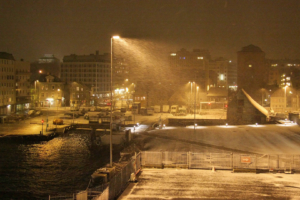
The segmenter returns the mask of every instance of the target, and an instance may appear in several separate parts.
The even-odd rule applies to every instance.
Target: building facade
[[[211,59],[209,51],[207,50],[194,49],[192,52],[186,50],[186,49],[182,48],[181,50],[176,52],[172,53],[169,54],[169,61],[170,69],[172,70],[171,74],[172,73],[176,79],[176,82],[181,85],[183,85],[191,81],[193,82],[194,81],[200,86],[202,90],[209,90],[209,62]]]
[[[249,45],[247,46],[242,48],[242,50],[237,52],[237,81],[238,89],[244,89],[254,100],[259,101],[261,97],[260,96],[258,92],[261,88],[264,88],[267,83],[268,71],[266,64],[265,55],[265,53],[258,47],[253,45]]]
[[[209,68],[210,82],[209,87],[219,87],[228,88],[228,72],[229,66],[231,63],[231,61],[221,57],[214,60],[211,60],[209,63]]]
[[[46,54],[40,58],[36,61],[31,63],[30,66],[31,78],[32,80],[36,80],[40,73],[41,74],[49,74],[53,75],[57,77],[60,77],[60,71],[61,73],[60,66],[60,60],[57,58],[52,54]]]
[[[30,89],[31,88],[30,83],[30,74],[31,76],[30,69],[30,62],[25,61],[21,60],[22,61],[15,61],[15,74],[16,80],[15,78],[16,84],[16,111],[20,111],[31,108],[30,107],[32,102],[31,100],[32,96]]]
[[[269,69],[268,78],[268,85],[278,85],[276,86],[283,88],[281,87],[289,86],[293,87],[293,82],[294,82],[293,78],[298,78],[300,77],[295,77],[295,72],[300,70],[300,60],[280,59],[276,60],[267,60],[267,64]]]
[[[69,100],[70,98],[70,107],[73,107],[78,108],[82,106],[87,106],[91,105],[90,98],[91,95],[89,94],[91,93],[90,88],[83,84],[77,83],[78,82],[73,82],[67,86],[70,94]]]
[[[38,103],[40,107],[55,107],[68,106],[69,100],[68,89],[66,86],[65,82],[60,81],[58,78],[51,75],[46,75],[45,80],[41,79],[37,83],[36,85],[37,89]]]
[[[107,95],[110,91],[110,83],[111,77],[110,70],[111,72],[110,54],[99,55],[99,53],[97,50],[96,54],[84,55],[78,55],[72,54],[68,56],[64,56],[63,61],[61,65],[61,80],[69,84],[75,82],[83,84],[91,88],[93,88],[92,95],[101,97]]]
[[[16,97],[16,93],[15,86],[16,82],[15,77],[15,60],[12,54],[11,54],[4,52],[0,52],[0,70],[1,74],[0,79],[0,115],[8,115],[15,111]]]

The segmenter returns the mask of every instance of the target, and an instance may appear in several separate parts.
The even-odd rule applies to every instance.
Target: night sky
[[[53,54],[60,59],[65,55],[74,54],[87,54],[94,53],[97,49],[101,53],[110,52],[110,37],[115,34],[128,38],[145,40],[162,45],[169,51],[176,51],[183,47],[189,50],[194,48],[209,49],[213,57],[222,56],[236,61],[236,52],[246,45],[253,44],[262,48],[266,53],[266,58],[288,58],[295,59],[300,58],[300,0],[294,0],[157,0],[0,0],[0,51],[5,51],[13,54],[16,59],[22,58],[30,61],[34,61],[46,53]]]

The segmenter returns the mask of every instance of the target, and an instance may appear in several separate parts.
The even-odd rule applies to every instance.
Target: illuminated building
[[[64,56],[63,61],[61,65],[61,80],[69,84],[75,82],[79,84],[84,85],[88,88],[91,88],[91,105],[98,105],[97,102],[99,98],[104,99],[108,99],[110,96],[111,65],[110,58],[111,60],[111,55],[107,53],[100,55],[98,51],[96,51],[96,54],[84,55],[80,55],[72,54],[68,56]],[[117,90],[126,89],[128,83],[128,71],[127,66],[123,59],[113,59],[113,90]]]
[[[21,111],[25,109],[29,109],[32,102],[31,98],[30,85],[30,62],[25,61],[21,60],[22,61],[15,61],[15,69],[16,93],[16,111]]]
[[[50,75],[46,75],[43,79],[41,78],[36,86],[37,88],[39,106],[44,107],[55,107],[68,106],[69,99],[68,90],[66,86],[65,82],[60,81],[57,77]]]
[[[211,59],[209,51],[207,50],[194,49],[192,52],[186,50],[186,49],[182,48],[181,50],[176,52],[177,53],[170,53],[169,56],[169,64],[172,71],[172,72],[176,78],[176,82],[181,85],[185,84],[190,81],[195,81],[202,89],[207,88],[205,89],[209,90],[208,86],[209,84],[209,66],[208,64]]]
[[[0,52],[0,81],[0,115],[7,115],[15,111],[16,98],[15,83],[16,85],[15,74],[15,60],[12,54],[11,54],[4,52]]]

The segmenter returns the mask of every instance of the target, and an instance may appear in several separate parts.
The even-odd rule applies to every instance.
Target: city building
[[[268,110],[267,110],[256,102],[244,89],[239,89],[234,97],[229,101],[228,105],[227,116],[227,120],[229,124],[264,124],[268,122],[270,117],[269,114]]]
[[[15,112],[16,96],[15,83],[16,85],[15,74],[15,60],[12,54],[4,52],[0,52],[0,69],[1,73],[0,80],[0,115],[8,115],[12,113],[10,112]]]
[[[235,64],[230,60],[229,59],[229,63],[227,71],[227,80],[228,88],[235,91],[237,90],[237,65]]]
[[[268,69],[266,63],[265,57],[265,53],[258,47],[253,45],[249,45],[242,48],[242,50],[237,52],[237,81],[238,89],[244,89],[254,100],[258,101],[260,100],[260,96],[258,91],[262,88],[264,88],[267,83],[268,79]]]
[[[70,95],[69,100],[70,98],[70,107],[79,108],[82,106],[87,106],[91,105],[90,98],[90,88],[83,84],[81,84],[77,82],[73,82],[68,85],[69,86],[68,88]]]
[[[231,61],[228,60],[221,57],[214,60],[211,60],[208,65],[209,65],[209,74],[210,80],[209,87],[219,87],[228,88],[228,69]]]
[[[211,57],[209,51],[207,50],[194,49],[192,52],[186,50],[186,49],[182,48],[181,50],[176,52],[172,53],[169,54],[169,62],[170,68],[172,71],[171,73],[176,77],[176,81],[178,85],[183,85],[191,81],[195,81],[201,88],[203,90],[209,90],[209,63],[211,59]]]
[[[46,76],[40,78],[38,82],[36,82],[36,84],[38,100],[37,100],[40,107],[54,107],[69,106],[69,99],[70,101],[69,94],[69,89],[66,85],[65,82],[60,81],[60,79],[54,76],[50,75],[46,75]]]
[[[96,51],[96,54],[84,55],[80,55],[72,54],[68,56],[64,56],[63,61],[61,65],[61,80],[69,84],[73,82],[77,82],[78,83],[83,84],[93,89],[91,94],[98,97],[104,97],[110,94],[110,83],[111,77],[110,70],[111,72],[110,54],[106,54],[100,55],[98,51]]]
[[[52,54],[45,54],[44,56],[40,58],[36,61],[31,63],[30,65],[31,79],[33,81],[38,79],[39,74],[49,74],[53,75],[57,77],[60,77],[60,71],[61,73],[60,66],[60,60],[57,58]]]
[[[16,111],[22,111],[30,108],[31,107],[32,99],[31,101],[32,96],[30,88],[31,88],[30,83],[30,74],[31,76],[30,69],[30,62],[25,61],[21,60],[22,61],[15,61],[15,70],[16,98]]]
[[[299,77],[295,77],[296,74],[297,76],[297,70],[299,75],[300,67],[300,60],[280,59],[276,60],[267,60],[267,64],[269,69],[268,80],[268,85],[276,85],[279,87],[292,86],[293,88],[293,82],[298,81],[295,79],[299,79]],[[298,84],[294,85],[297,86],[297,85]]]
[[[270,98],[270,109],[276,113],[291,112],[298,111],[299,109],[299,96],[300,92],[296,90],[291,87],[285,86],[287,87],[281,88],[280,88],[272,93],[272,94]]]

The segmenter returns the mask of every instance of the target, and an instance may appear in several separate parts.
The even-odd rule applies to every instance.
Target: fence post
[[[190,155],[190,150],[187,154],[187,161],[188,169],[190,169],[190,163],[189,165],[190,161],[189,163]]]
[[[137,170],[138,172],[137,165],[137,155],[135,151],[135,162],[134,171],[135,175]]]
[[[294,155],[292,155],[292,169],[294,169]],[[291,169],[290,170],[291,172]]]
[[[231,167],[233,171],[234,168],[233,161],[234,163],[233,158],[233,153],[231,151]]]
[[[255,169],[257,169],[257,154],[255,154]]]
[[[163,158],[164,153],[165,152],[161,151],[161,163],[162,169],[164,167],[163,162],[164,164],[163,160],[164,162],[164,156]]]
[[[270,155],[268,153],[268,168],[270,171]]]
[[[277,155],[277,169],[279,169],[279,155]]]

